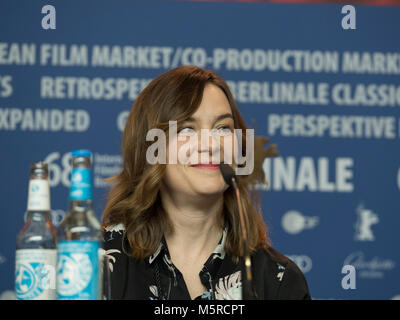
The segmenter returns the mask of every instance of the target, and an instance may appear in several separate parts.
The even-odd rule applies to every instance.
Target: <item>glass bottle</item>
[[[71,182],[69,196],[69,210],[58,229],[57,282],[57,299],[64,300],[97,300],[101,298],[101,277],[99,265],[100,265],[101,245],[101,231],[100,224],[95,215],[92,203],[92,193],[91,152],[87,150],[76,150],[72,152],[72,163]]]
[[[26,220],[25,224],[18,234],[16,244],[16,265],[15,282],[16,298],[19,300],[50,300],[56,298],[56,262],[57,252],[56,248],[57,242],[57,238],[56,230],[51,221],[50,196],[50,191],[48,177],[48,166],[45,162],[31,163],[30,170],[30,174]]]

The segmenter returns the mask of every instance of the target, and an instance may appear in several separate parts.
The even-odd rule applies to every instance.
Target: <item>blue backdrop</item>
[[[341,5],[314,4],[216,3],[105,1],[0,1],[0,141],[1,145],[0,224],[0,294],[3,299],[11,297],[14,284],[15,238],[25,219],[30,162],[45,160],[50,166],[52,214],[55,224],[59,223],[68,207],[69,152],[78,148],[87,148],[93,151],[94,199],[96,212],[100,219],[108,186],[103,179],[117,173],[121,166],[120,143],[125,119],[137,95],[151,79],[172,68],[184,64],[194,64],[217,71],[230,85],[247,125],[255,128],[256,135],[269,137],[278,147],[281,156],[263,161],[262,167],[270,185],[256,185],[262,194],[262,207],[274,247],[294,260],[305,273],[313,299],[392,299],[400,296],[399,245],[400,209],[400,46],[398,32],[400,28],[400,7],[355,6],[356,29],[342,29]],[[342,285],[343,265],[354,265],[356,272],[356,288],[346,290]],[[56,9],[55,29],[44,29],[42,8],[47,3]]]

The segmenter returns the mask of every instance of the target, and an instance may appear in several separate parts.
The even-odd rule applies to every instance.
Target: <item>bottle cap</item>
[[[45,162],[34,162],[36,163],[31,163],[30,168],[31,173],[34,170],[42,170],[46,172],[48,172],[48,164]]]
[[[91,151],[82,149],[80,149],[72,151],[72,157],[87,157],[91,158],[92,156],[92,155]]]

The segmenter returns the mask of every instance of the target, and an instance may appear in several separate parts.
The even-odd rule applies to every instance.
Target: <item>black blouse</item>
[[[104,251],[109,260],[108,267],[110,276],[110,299],[145,300],[149,299],[156,300],[187,300],[191,299],[182,274],[172,263],[166,242],[164,237],[155,253],[148,258],[140,260],[135,259],[125,253],[129,248],[129,244],[124,236],[124,229],[122,225],[118,225],[106,229],[104,233]],[[306,280],[299,268],[289,259],[271,247],[267,249],[261,249],[251,256],[252,263],[253,287],[257,298],[262,300],[273,299],[311,299]],[[227,232],[225,228],[223,234],[217,246],[204,265],[199,275],[200,279],[206,290],[202,295],[197,297],[198,300],[241,300],[242,294],[241,267],[233,261],[231,257],[226,254],[224,250]]]

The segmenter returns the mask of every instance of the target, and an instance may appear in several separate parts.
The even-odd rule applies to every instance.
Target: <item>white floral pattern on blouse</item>
[[[215,295],[217,300],[242,300],[242,290],[241,271],[237,271],[237,272],[219,279],[215,287]]]

